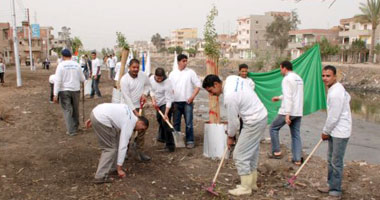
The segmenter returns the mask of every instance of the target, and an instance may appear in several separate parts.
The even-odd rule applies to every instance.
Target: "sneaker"
[[[138,160],[143,161],[150,161],[151,159],[151,157],[147,155],[142,152],[138,152],[137,155]]]
[[[195,147],[195,144],[193,143],[188,143],[187,145],[186,143],[186,148],[189,149],[191,149]]]
[[[106,175],[106,177],[100,178],[95,178],[93,182],[95,184],[111,183],[114,181],[110,178],[109,179]]]
[[[338,191],[329,191],[329,198],[333,197],[331,198],[335,199],[341,199],[341,197],[342,193]]]

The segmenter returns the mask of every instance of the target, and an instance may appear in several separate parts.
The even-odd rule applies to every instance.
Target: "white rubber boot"
[[[257,170],[255,170],[251,173],[252,179],[252,187],[251,187],[253,191],[258,191],[257,180],[258,175]]]
[[[234,196],[247,195],[251,195],[252,193],[252,172],[251,174],[242,176],[240,176],[241,180],[241,185],[237,186],[235,189],[227,191],[230,192],[228,193]]]

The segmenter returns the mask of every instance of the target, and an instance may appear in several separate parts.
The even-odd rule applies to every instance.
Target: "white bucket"
[[[112,101],[110,102],[115,103],[122,103],[122,95],[121,90],[119,90],[115,88],[113,88],[112,95]]]
[[[220,159],[223,155],[223,153],[227,145],[227,135],[225,132],[226,128],[226,124],[213,124],[205,123],[204,128],[204,133],[203,154],[205,157],[214,158],[218,158]]]
[[[84,85],[84,95],[90,95],[91,93],[91,89],[92,89],[91,87],[92,83],[92,79],[87,79],[89,80],[85,80]]]

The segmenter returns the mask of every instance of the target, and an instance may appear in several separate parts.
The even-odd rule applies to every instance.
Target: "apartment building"
[[[170,47],[174,47],[179,46],[185,49],[185,46],[186,44],[185,41],[191,41],[198,38],[198,33],[197,28],[183,28],[181,29],[177,29],[172,31],[171,34]],[[186,45],[188,46],[190,45],[188,44]]]

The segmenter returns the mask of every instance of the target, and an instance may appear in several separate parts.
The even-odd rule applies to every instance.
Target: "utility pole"
[[[18,45],[16,21],[15,4],[14,0],[12,0],[12,8],[13,14],[12,12],[13,20],[13,35],[14,49],[15,65],[16,69],[17,83],[17,87],[21,87],[22,85],[21,73],[20,64],[19,56]]]
[[[29,8],[27,9],[28,25],[28,34],[29,32],[28,36],[29,44],[29,49],[30,63],[30,67],[31,71],[35,71],[35,68],[33,60],[32,47],[31,34],[31,30],[32,32],[31,27],[29,13]]]

